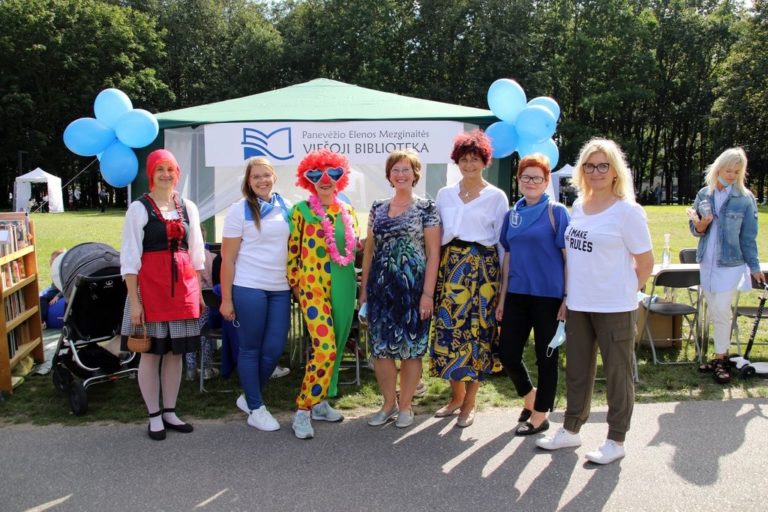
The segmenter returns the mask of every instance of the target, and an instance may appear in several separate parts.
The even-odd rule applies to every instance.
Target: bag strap
[[[548,210],[548,214],[550,222],[550,223],[555,234],[557,233],[557,229],[553,211],[554,207],[554,203],[550,201],[547,208]]]

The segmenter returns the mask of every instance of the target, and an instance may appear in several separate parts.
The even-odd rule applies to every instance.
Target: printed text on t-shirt
[[[592,252],[592,242],[587,240],[589,231],[570,228],[566,234],[566,238],[569,248],[586,252]]]

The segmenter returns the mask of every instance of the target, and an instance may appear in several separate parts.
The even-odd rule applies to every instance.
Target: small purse
[[[128,338],[127,343],[127,347],[130,352],[141,353],[149,352],[151,345],[151,340],[146,331],[146,327],[143,323],[141,326],[141,330],[143,330],[143,334],[138,334],[139,326],[134,327],[134,331]]]

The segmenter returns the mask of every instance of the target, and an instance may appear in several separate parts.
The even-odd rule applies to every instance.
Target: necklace
[[[390,202],[390,206],[399,207],[406,207],[411,205],[412,204],[412,200],[408,200],[410,201],[404,203],[398,204],[393,201]]]
[[[460,198],[466,199],[478,192],[484,188],[485,184],[481,182],[481,186],[473,190],[470,190],[466,188],[463,189],[465,190],[461,190],[463,188],[460,183]]]
[[[352,220],[347,210],[334,199],[334,203],[328,207],[329,212],[335,209],[340,210],[345,233],[345,256],[341,256],[335,238],[334,228],[324,210],[319,198],[314,194],[309,197],[308,202],[316,216],[320,218],[324,233],[324,237],[332,260],[337,264],[344,267],[354,261],[355,255],[355,239]]]

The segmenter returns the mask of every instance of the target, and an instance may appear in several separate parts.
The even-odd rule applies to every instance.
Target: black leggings
[[[505,370],[512,381],[519,396],[525,396],[534,388],[523,360],[523,352],[531,331],[533,328],[538,374],[538,382],[534,409],[542,413],[553,410],[558,378],[558,349],[547,357],[547,347],[557,329],[557,314],[562,301],[556,298],[507,293],[506,297],[502,322],[499,355]]]

